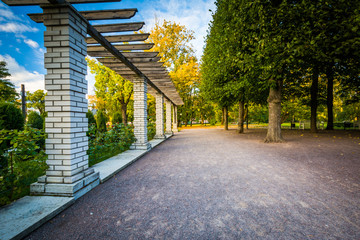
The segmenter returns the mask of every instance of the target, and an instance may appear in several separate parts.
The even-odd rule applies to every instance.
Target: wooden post
[[[21,84],[21,92],[22,108],[22,112],[24,119],[25,122],[26,120],[26,114],[27,116],[26,109],[26,100],[25,85],[23,84]]]

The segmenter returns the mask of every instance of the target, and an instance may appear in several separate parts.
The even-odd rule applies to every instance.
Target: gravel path
[[[31,234],[27,239],[187,239],[360,239],[360,147],[359,132],[354,136],[347,132],[311,134],[307,132],[284,131],[284,136],[287,142],[280,144],[266,144],[261,141],[265,136],[264,130],[250,131],[241,136],[232,130],[226,132],[220,129],[192,129],[184,130],[154,149],[138,161],[80,199],[72,206]]]

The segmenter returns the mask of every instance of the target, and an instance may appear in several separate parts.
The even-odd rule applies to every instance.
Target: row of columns
[[[67,196],[78,198],[99,184],[99,173],[88,167],[88,157],[86,152],[88,148],[88,138],[85,134],[88,130],[88,120],[85,116],[89,106],[86,98],[87,90],[87,82],[85,78],[87,71],[87,65],[85,59],[87,52],[87,47],[85,39],[87,32],[86,23],[79,18],[73,10],[65,6],[50,7],[43,7],[44,15],[44,24],[46,28],[44,35],[44,44],[47,49],[45,56],[45,67],[47,71],[45,78],[45,88],[48,93],[45,99],[46,110],[48,114],[46,121],[46,132],[49,136],[46,140],[46,152],[48,156],[47,163],[49,167],[45,176],[39,177],[37,182],[30,186],[31,195],[44,195]],[[136,141],[130,148],[146,150],[151,148],[147,136],[147,83],[145,78],[140,77],[134,80],[134,132]],[[164,96],[160,92],[156,97],[157,115],[157,137],[164,138],[163,111]],[[166,99],[166,125],[167,133],[171,133],[171,102]],[[177,132],[177,109],[173,104],[173,129]]]
[[[147,134],[147,87],[146,81],[140,78],[133,81],[134,85],[134,133],[137,140],[131,147],[131,149],[139,149],[146,150],[150,148],[150,144],[148,143]],[[156,121],[156,130],[155,139],[165,139],[167,135],[173,135],[173,130],[177,133],[177,114],[176,116],[177,109],[176,105],[174,105],[167,99],[165,99],[162,93],[157,92],[155,95]],[[166,131],[164,131],[164,101],[166,106]],[[173,119],[172,116],[172,105],[173,107]]]

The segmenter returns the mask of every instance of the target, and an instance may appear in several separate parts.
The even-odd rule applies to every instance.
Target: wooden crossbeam
[[[121,9],[107,10],[87,11],[80,11],[81,14],[88,20],[97,20],[116,19],[130,19],[139,11],[135,8],[132,9]]]
[[[52,1],[50,0],[2,0],[4,3],[10,6],[18,6],[35,5],[48,4]],[[119,2],[122,0],[65,0],[57,0],[56,3],[64,3],[66,2],[74,4],[87,3],[93,3],[112,2]]]
[[[98,61],[102,63],[105,63],[110,66],[127,66],[121,62],[117,59],[113,58],[97,58]],[[163,66],[163,62],[141,62],[139,63],[138,63],[133,64],[137,67],[161,67]]]
[[[136,14],[137,10],[138,9],[121,9],[117,10],[107,10],[87,11],[80,11],[79,13],[83,15],[83,17],[87,19],[88,20],[96,20],[117,19],[128,19],[132,17]],[[42,13],[37,13],[35,14],[27,14],[32,20],[38,23],[43,23],[44,19],[45,19],[46,15]]]
[[[122,42],[127,42],[142,41],[146,40],[150,35],[149,33],[144,33],[146,34],[137,34],[123,35],[119,35],[105,36],[105,39],[111,43]],[[88,44],[97,44],[98,42],[94,39],[90,37],[88,37],[87,36],[86,41]]]
[[[141,70],[142,73],[146,75],[158,75],[156,74],[163,75],[167,73],[164,71],[152,71],[154,70],[147,71],[143,71]],[[113,68],[110,68],[121,75],[123,74],[126,75],[132,74],[132,71],[130,70],[117,70]]]
[[[158,54],[158,52],[122,52],[122,55],[126,57],[127,58],[155,58]],[[106,51],[101,52],[93,51],[88,51],[88,53],[90,56],[97,57],[113,57],[113,55]]]
[[[166,77],[166,74],[147,74],[146,76],[150,79],[161,79]],[[134,74],[127,74],[123,73],[121,74],[119,73],[121,76],[129,80],[131,80],[135,78],[137,76]]]
[[[143,43],[141,44],[125,44],[117,45],[113,44],[114,47],[120,51],[137,50],[147,50],[151,49],[154,45],[153,43]],[[106,49],[104,47],[100,46],[88,46],[87,49],[89,52],[93,52],[98,51],[96,52],[106,51]]]
[[[137,31],[141,29],[145,23],[143,22],[136,22],[134,23],[127,23],[111,24],[97,25],[93,25],[94,28],[100,33],[118,32],[133,31]]]
[[[145,67],[138,67],[138,66],[136,67],[142,71],[142,72],[147,71],[165,72],[167,71],[161,68],[153,67],[154,68],[149,67],[151,68]],[[120,71],[122,70],[126,71],[124,70],[129,70],[129,68],[125,66],[123,67],[109,66],[109,65],[105,63],[104,65],[110,68],[115,71],[116,70]]]

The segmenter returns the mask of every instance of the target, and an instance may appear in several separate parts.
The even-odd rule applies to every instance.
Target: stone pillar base
[[[173,135],[173,131],[166,131],[165,134],[168,135]]]
[[[148,142],[143,144],[135,143],[130,146],[130,150],[150,150],[151,148],[151,144]]]
[[[54,196],[73,197],[76,199],[80,197],[94,188],[100,183],[99,176],[99,172],[94,172],[94,169],[90,168],[85,171],[85,177],[75,182],[71,183],[48,183],[46,180],[46,176],[39,177],[38,182],[34,183],[30,185],[30,195]]]
[[[167,137],[164,135],[156,135],[155,134],[154,139],[164,139]]]

